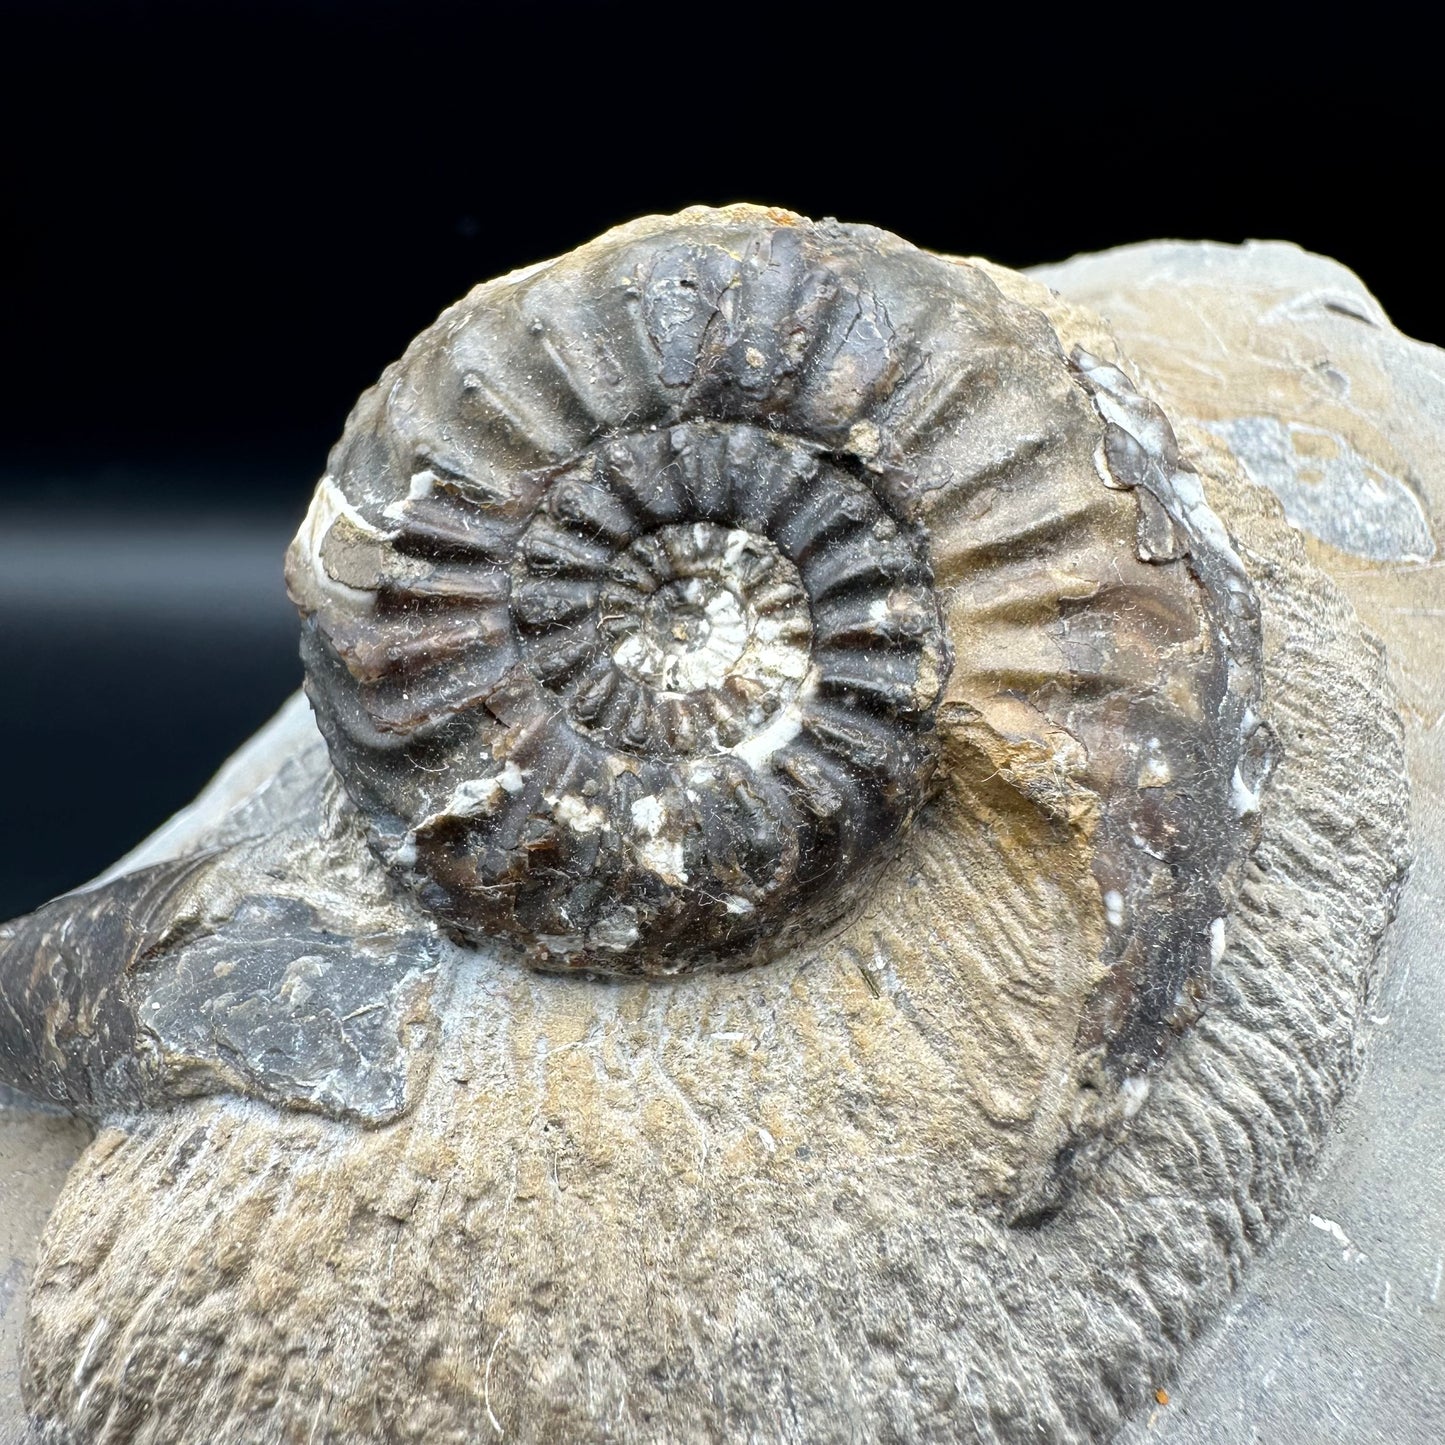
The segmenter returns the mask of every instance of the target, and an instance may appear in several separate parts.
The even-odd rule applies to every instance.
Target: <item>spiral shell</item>
[[[1359,1049],[1381,941],[1408,861],[1404,738],[1383,655],[1264,492],[1197,426],[1175,433],[1103,322],[1022,275],[922,253],[886,233],[742,206],[639,221],[561,259],[480,287],[431,327],[358,405],[288,560],[317,722],[293,706],[231,765],[236,777],[112,876],[0,931],[0,1076],[107,1123],[58,1203],[35,1269],[26,1360],[32,1411],[49,1426],[230,1438],[471,1438],[480,1419],[508,1439],[1104,1438],[1171,1373],[1297,1200]]]
[[[1251,756],[1258,642],[1248,581],[1177,454],[1166,421],[1105,358],[1063,354],[1055,328],[980,267],[934,257],[876,230],[742,207],[637,222],[560,259],[480,287],[425,331],[356,408],[288,559],[288,585],[303,614],[308,688],[335,763],[385,863],[461,937],[516,942],[540,967],[660,974],[768,957],[858,910],[941,781],[955,793],[1002,777],[1020,805],[1086,841],[1107,930],[1093,1030],[1146,1054],[1162,1023],[1184,1016],[1208,964],[1261,767]]]

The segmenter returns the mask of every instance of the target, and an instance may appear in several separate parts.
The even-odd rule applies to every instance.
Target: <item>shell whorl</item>
[[[445,763],[443,787],[418,799],[425,811],[389,849],[418,880],[423,901],[466,933],[509,936],[531,946],[535,961],[607,969],[649,956],[670,968],[746,951],[767,935],[816,927],[842,883],[874,870],[919,803],[932,761],[930,721],[946,671],[946,653],[923,545],[891,517],[867,485],[805,443],[749,425],[692,422],[610,438],[548,473],[537,503],[518,525],[474,542],[468,529],[486,529],[490,508],[463,489],[429,485],[422,530],[410,526],[422,509],[407,505],[389,544],[421,552],[437,570],[398,600],[383,589],[369,617],[377,635],[406,649],[418,621],[426,629],[422,668],[411,672],[388,646],[367,723]],[[374,801],[402,816],[415,782],[383,773]],[[440,603],[425,589],[433,578],[447,589]]]
[[[1043,315],[1005,295],[983,269],[928,255],[882,232],[741,207],[636,222],[560,259],[480,287],[426,330],[356,408],[288,559],[288,584],[303,613],[308,689],[343,783],[367,819],[374,849],[430,910],[464,938],[513,940],[541,967],[658,974],[749,961],[804,939],[861,905],[938,784],[951,745],[982,759],[1032,807],[1087,837],[1110,931],[1094,1030],[1147,1051],[1204,971],[1243,833],[1228,792],[1251,725],[1250,595],[1224,538],[1190,504],[1166,422],[1110,366],[1066,355]]]

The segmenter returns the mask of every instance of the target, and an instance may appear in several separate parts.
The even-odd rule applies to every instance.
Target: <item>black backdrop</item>
[[[439,309],[480,279],[570,247],[635,214],[743,198],[876,223],[927,247],[1023,265],[1151,236],[1290,238],[1354,266],[1407,332],[1445,340],[1445,310],[1433,271],[1441,170],[1429,42],[1360,11],[1347,29],[1316,16],[1276,26],[1259,10],[1085,6],[1060,21],[1030,7],[806,6],[456,3],[0,0],[3,220],[0,476],[0,918],[94,873],[180,805],[298,682],[293,621],[280,590],[279,556],[354,397]]]

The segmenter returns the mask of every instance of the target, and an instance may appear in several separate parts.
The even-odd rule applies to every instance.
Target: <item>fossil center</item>
[[[661,587],[645,604],[643,624],[617,647],[613,659],[634,677],[664,689],[686,692],[719,685],[742,654],[750,632],[743,604],[728,584],[714,577],[678,579]]]
[[[633,679],[664,693],[687,694],[721,689],[731,681],[737,700],[754,703],[767,713],[776,709],[780,690],[788,692],[807,672],[811,630],[806,599],[796,569],[769,540],[747,530],[708,523],[670,525],[644,536],[628,550],[629,569],[640,590],[611,590],[598,628],[612,645],[613,662]]]

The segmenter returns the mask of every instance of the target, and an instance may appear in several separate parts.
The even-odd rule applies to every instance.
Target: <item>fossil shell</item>
[[[27,1404],[76,1439],[539,1440],[1099,1440],[1167,1376],[1286,1213],[1343,1086],[1405,857],[1402,738],[1380,654],[1264,493],[1207,434],[1173,430],[1101,321],[998,267],[931,256],[877,230],[740,207],[635,222],[564,258],[480,287],[425,332],[355,411],[288,559],[317,724],[293,710],[256,744],[239,797],[94,885],[0,931],[0,1066],[11,1080],[107,1122],[59,1201],[29,1299]]]
[[[1090,355],[1066,356],[1042,315],[1006,296],[983,269],[930,256],[876,230],[745,209],[640,222],[556,261],[479,288],[425,331],[354,412],[287,562],[290,589],[304,614],[308,690],[346,788],[367,817],[374,848],[430,910],[467,938],[511,938],[541,967],[646,974],[749,961],[813,939],[867,902],[880,871],[927,801],[940,749],[983,759],[1030,807],[1086,841],[1107,929],[1103,988],[1082,1030],[1139,1069],[1189,1013],[1208,964],[1264,766],[1257,726],[1257,615],[1247,579],[1159,414],[1115,368]],[[948,826],[987,826],[965,797]]]

